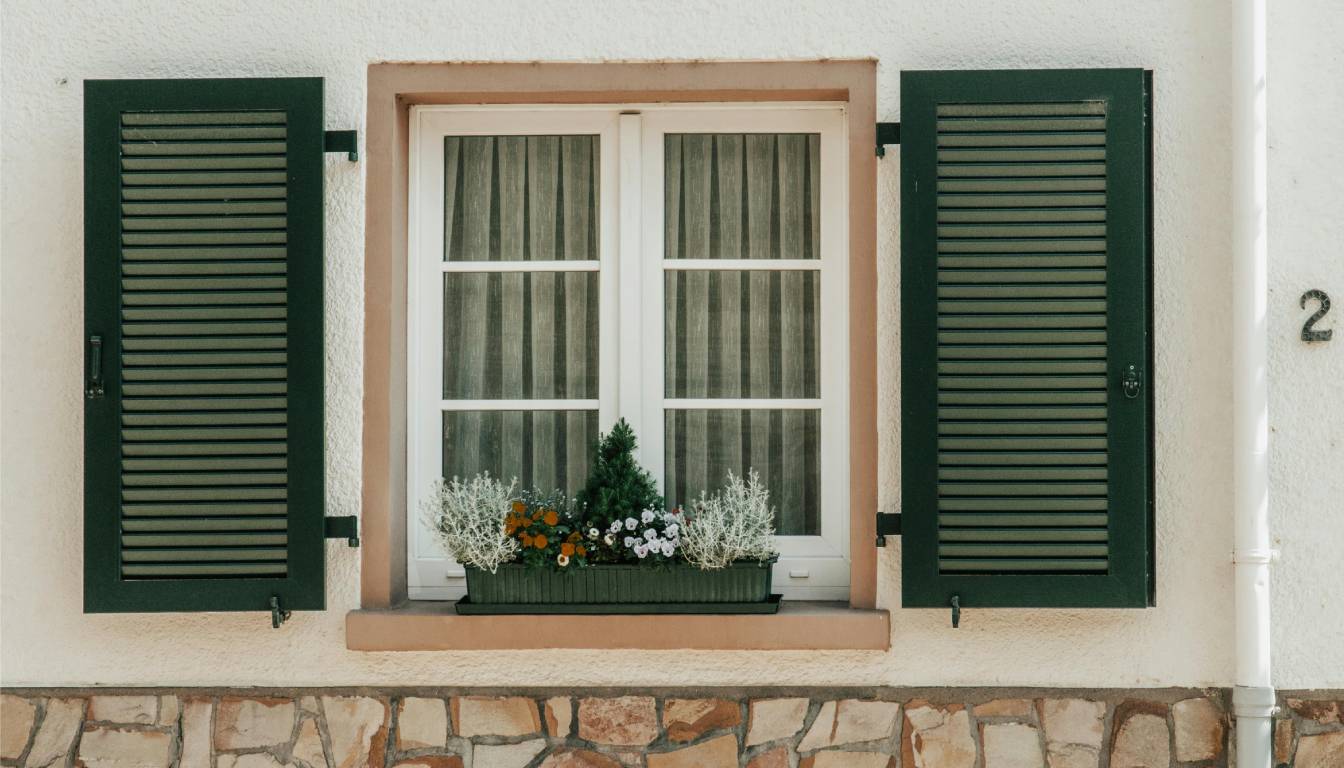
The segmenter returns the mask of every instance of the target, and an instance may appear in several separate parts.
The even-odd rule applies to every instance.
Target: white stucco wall
[[[1339,43],[1344,32],[1344,8],[1330,0],[1295,0],[1286,4],[1270,3],[1269,113],[1270,357],[1271,536],[1282,557],[1272,574],[1273,652],[1276,682],[1281,686],[1344,685],[1344,482],[1344,214],[1344,147],[1340,146],[1338,125],[1344,114],[1344,52]],[[1316,309],[1299,310],[1299,296],[1313,287],[1329,292],[1335,307],[1316,327],[1334,329],[1334,341],[1309,345],[1298,340],[1304,320]]]
[[[9,0],[3,5],[0,326],[0,442],[0,683],[7,685],[522,685],[790,684],[1161,686],[1230,684],[1232,672],[1230,534],[1228,15],[1224,0],[1048,0],[911,2],[475,2],[257,2],[217,3]],[[898,118],[898,72],[904,68],[1144,66],[1156,70],[1158,607],[1123,611],[969,610],[955,632],[945,611],[894,611],[891,653],[559,652],[366,654],[344,650],[344,615],[358,604],[358,557],[341,543],[328,545],[328,611],[298,614],[279,632],[260,614],[86,616],[81,613],[82,523],[82,78],[314,75],[325,76],[328,128],[363,127],[366,68],[371,61],[682,59],[786,59],[872,56],[879,60],[879,117]],[[1329,0],[1277,3],[1271,62],[1274,90],[1272,334],[1275,534],[1284,553],[1275,581],[1276,684],[1287,687],[1344,687],[1344,606],[1337,581],[1344,534],[1340,382],[1344,377],[1344,338],[1312,350],[1295,340],[1302,316],[1295,298],[1308,287],[1332,288],[1344,303],[1344,260],[1337,254],[1344,186],[1336,129],[1344,117],[1339,46],[1343,13]],[[327,162],[327,421],[329,514],[358,514],[361,416],[363,168],[333,157]],[[898,160],[893,152],[880,166],[880,495],[884,509],[899,505]],[[880,560],[880,602],[900,606],[898,551]]]

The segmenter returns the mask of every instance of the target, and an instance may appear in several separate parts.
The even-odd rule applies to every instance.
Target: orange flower
[[[566,540],[570,542],[577,542],[582,538],[581,534],[577,532],[573,532],[568,536]]]
[[[575,554],[575,546],[571,543],[565,543],[561,545],[560,551],[562,555],[571,556]]]
[[[525,512],[526,508],[525,504],[520,500],[515,500],[512,505],[512,508],[515,513],[521,514]]]
[[[549,540],[545,534],[539,534],[533,538],[533,545],[538,549],[546,549]]]
[[[581,545],[576,546],[576,551],[579,556],[585,556],[587,551],[585,546]]]
[[[545,510],[544,515],[544,520],[547,525],[554,526],[558,523],[558,515],[555,510]]]

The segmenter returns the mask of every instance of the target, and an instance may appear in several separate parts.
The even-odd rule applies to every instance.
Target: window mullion
[[[618,199],[620,238],[619,254],[616,269],[619,288],[617,326],[619,341],[618,363],[619,377],[616,415],[627,420],[645,443],[649,439],[642,409],[647,398],[643,351],[645,344],[642,306],[645,300],[643,258],[645,246],[643,196],[645,170],[643,166],[642,147],[643,116],[635,113],[619,115],[619,173],[620,183]]]
[[[546,272],[569,272],[600,271],[601,262],[596,260],[582,260],[562,261],[549,260],[545,261],[441,261],[440,270],[445,273],[496,273],[519,272],[525,273]]]
[[[596,399],[446,399],[440,401],[440,411],[536,411],[559,410],[597,410],[600,406],[600,400]]]
[[[638,409],[640,420],[640,460],[662,488],[664,478],[664,412],[665,378],[663,271],[661,267],[664,260],[664,132],[649,120],[641,120],[639,134],[640,144],[632,154],[640,165],[641,194],[635,206],[641,213],[639,237],[641,245],[634,259],[640,274],[637,292],[629,295],[639,296],[639,324],[631,332],[638,350],[636,360],[641,373]]]
[[[664,270],[677,270],[770,271],[822,271],[822,261],[818,259],[665,259],[662,266]]]
[[[666,398],[662,401],[664,409],[677,410],[708,409],[817,410],[822,408],[824,401],[820,398],[728,398]]]

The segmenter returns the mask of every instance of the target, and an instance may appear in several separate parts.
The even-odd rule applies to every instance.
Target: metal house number
[[[1329,312],[1331,305],[1329,297],[1325,292],[1318,289],[1313,289],[1305,292],[1300,298],[1300,308],[1306,309],[1308,302],[1314,299],[1319,303],[1319,309],[1306,320],[1301,331],[1301,339],[1306,342],[1322,342],[1331,340],[1333,336],[1333,329],[1316,330],[1313,326]]]

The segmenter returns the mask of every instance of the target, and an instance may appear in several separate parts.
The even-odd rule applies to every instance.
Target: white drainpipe
[[[1267,273],[1268,269],[1267,204],[1266,0],[1236,0],[1233,5],[1232,75],[1233,359],[1234,544],[1236,661],[1233,707],[1236,718],[1236,761],[1238,768],[1271,768],[1275,695],[1271,679],[1269,575],[1273,554],[1270,543],[1268,509]]]

